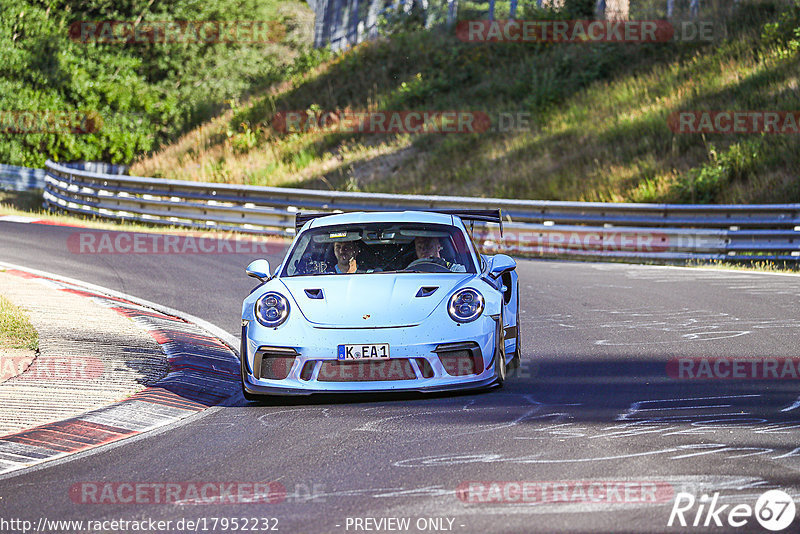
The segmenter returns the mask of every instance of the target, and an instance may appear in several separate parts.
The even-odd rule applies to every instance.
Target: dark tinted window
[[[297,276],[301,275],[394,272],[457,272],[476,273],[470,247],[461,231],[454,227],[445,225],[410,223],[373,223],[369,224],[330,226],[306,231],[297,241],[281,276]]]

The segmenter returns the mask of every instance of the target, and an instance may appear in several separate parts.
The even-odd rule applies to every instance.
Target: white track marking
[[[798,399],[794,401],[794,403],[787,407],[782,409],[781,412],[787,412],[795,409],[800,408],[800,397],[798,397]]]
[[[672,403],[719,400],[724,399],[736,399],[760,397],[760,394],[745,394],[741,395],[732,395],[720,396],[698,397],[681,398],[673,399],[661,399],[638,401],[631,403],[628,409],[622,414],[617,416],[616,419],[621,421],[628,420],[633,415],[642,411],[652,411],[658,409],[641,409],[642,405],[658,403]],[[685,407],[688,408],[701,409],[710,407],[708,405],[698,404]],[[730,415],[728,414],[713,414],[714,418],[720,415]],[[726,404],[721,407],[732,407],[732,404]],[[667,406],[661,409],[667,409],[671,407]],[[657,418],[660,420],[665,418]]]
[[[26,223],[33,223],[42,220],[37,218],[27,216],[17,215],[2,215],[0,218],[0,222]]]

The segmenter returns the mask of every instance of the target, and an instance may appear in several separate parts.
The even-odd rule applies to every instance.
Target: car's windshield
[[[330,226],[305,231],[297,240],[281,276],[294,276],[324,274],[352,274],[400,272],[476,273],[471,249],[461,231],[453,226],[434,224],[404,223],[371,223]]]

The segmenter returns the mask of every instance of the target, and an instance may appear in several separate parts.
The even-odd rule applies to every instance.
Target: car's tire
[[[509,370],[515,370],[519,368],[520,366],[520,359],[519,354],[515,351],[513,358],[509,361],[507,365]]]
[[[515,370],[520,367],[521,359],[521,342],[519,332],[519,325],[517,325],[517,333],[514,353],[513,358],[509,361],[507,365],[510,370]]]
[[[516,325],[516,339],[514,356],[512,360],[509,365],[509,369],[517,369],[520,367],[522,354],[521,346],[521,333],[519,313],[519,285],[517,282],[517,300]]]
[[[504,341],[504,331],[502,313],[497,331],[495,351],[495,363],[494,367],[496,379],[495,380],[495,384],[498,388],[502,388],[505,382],[507,369],[506,364]]]

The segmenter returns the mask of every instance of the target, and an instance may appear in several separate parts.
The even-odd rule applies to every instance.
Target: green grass
[[[4,209],[13,210],[26,213],[32,213],[41,210],[43,201],[42,193],[39,191],[14,191],[0,190],[0,213]]]
[[[0,349],[25,349],[34,351],[38,350],[38,334],[29,321],[26,315],[21,309],[10,302],[7,298],[0,296]]]
[[[718,23],[726,29],[715,42],[595,45],[463,43],[450,34],[438,32],[410,32],[358,46],[348,52],[297,71],[289,83],[274,87],[212,120],[154,154],[141,156],[131,169],[134,174],[177,179],[374,192],[444,194],[561,200],[706,203],[800,202],[800,143],[797,135],[712,135],[672,133],[666,121],[671,113],[682,110],[800,110],[800,51],[794,29],[800,26],[800,10],[763,2],[743,7]],[[277,110],[402,110],[482,110],[494,116],[502,112],[528,114],[531,126],[513,131],[442,135],[372,135],[314,132],[282,134],[273,130],[270,123]],[[526,18],[554,16],[534,9],[522,15]]]

